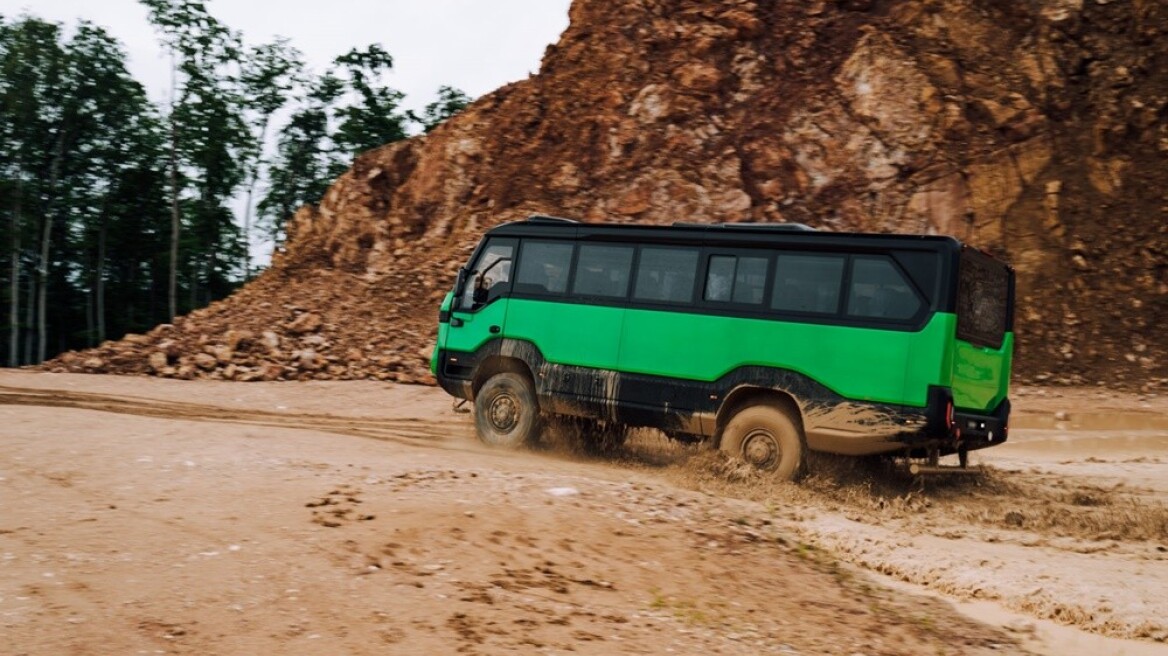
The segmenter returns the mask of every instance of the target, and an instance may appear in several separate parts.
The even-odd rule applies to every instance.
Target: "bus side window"
[[[855,317],[907,320],[916,315],[922,304],[903,275],[888,258],[858,257],[854,260],[851,286],[848,299],[848,315]]]
[[[767,258],[759,257],[740,257],[738,262],[732,299],[735,303],[758,304],[763,303],[763,295],[766,282],[767,268],[769,263]]]
[[[743,304],[761,304],[763,300],[763,292],[766,282],[768,259],[764,257],[747,257],[715,255],[710,258],[704,297],[705,301],[728,302]]]
[[[780,253],[777,259],[774,289],[772,295],[772,308],[776,310],[825,314],[834,314],[838,311],[845,261],[843,256],[823,254],[810,255],[789,253]]]
[[[535,241],[525,240],[522,247],[514,291],[518,294],[563,294],[566,290],[574,246],[570,243]]]
[[[692,300],[699,256],[698,249],[644,247],[641,252],[633,298],[638,300],[659,302],[688,303]]]
[[[705,300],[712,301],[726,302],[731,300],[736,258],[732,256],[713,256],[710,260],[705,291]]]
[[[586,244],[580,246],[580,253],[577,263],[572,293],[579,296],[624,297],[627,293],[634,250],[632,246],[619,246]]]

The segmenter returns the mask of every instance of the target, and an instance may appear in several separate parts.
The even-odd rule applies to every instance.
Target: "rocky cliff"
[[[1007,259],[1019,269],[1018,371],[1023,378],[1069,383],[1106,381],[1153,387],[1168,384],[1168,220],[1168,5],[1164,0],[856,0],[769,3],[746,0],[575,0],[569,30],[547,51],[539,74],[491,93],[430,134],[363,154],[315,208],[303,208],[292,221],[288,243],[269,272],[234,297],[145,336],[58,360],[56,368],[255,378],[367,377],[424,380],[424,352],[434,330],[437,301],[484,228],[538,212],[595,221],[798,221],[824,229],[953,234]]]

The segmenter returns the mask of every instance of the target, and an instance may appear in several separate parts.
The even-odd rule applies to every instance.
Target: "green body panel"
[[[506,298],[500,298],[472,312],[467,312],[455,309],[451,312],[452,322],[447,328],[444,342],[439,342],[446,350],[473,353],[489,340],[499,337],[501,333],[492,333],[490,328],[497,325],[501,331],[508,315],[510,300]],[[462,326],[454,326],[453,318],[462,321]]]
[[[1008,392],[1014,341],[1014,333],[1006,333],[1000,348],[979,347],[960,340],[954,340],[951,374],[948,378],[951,382],[954,404],[957,408],[966,409],[992,411],[1007,397]]]
[[[434,375],[438,375],[439,353],[441,349],[446,348],[446,340],[450,327],[448,323],[439,323],[436,344],[431,355],[430,362],[430,370]],[[442,301],[440,308],[440,312],[445,312],[449,311],[453,303],[453,292],[447,292]]]
[[[546,360],[557,364],[614,370],[620,369],[619,358],[623,323],[626,312],[624,308],[519,299],[511,299],[505,336],[513,339],[530,341],[538,347]],[[670,315],[676,322],[686,323],[680,316]]]
[[[752,365],[783,368],[801,373],[845,397],[858,400],[917,406],[926,406],[928,384],[939,384],[946,333],[952,324],[940,314],[920,332],[911,332],[706,315],[679,315],[675,313],[632,309],[626,314],[621,371],[712,381],[738,367]]]

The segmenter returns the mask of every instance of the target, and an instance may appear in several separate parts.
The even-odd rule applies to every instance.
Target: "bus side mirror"
[[[511,258],[499,258],[484,270],[475,274],[473,281],[474,288],[472,298],[475,305],[483,304],[487,302],[490,288],[496,283],[502,283],[506,281],[508,267],[510,266]],[[491,275],[494,277],[487,277],[496,267],[500,267],[500,271]]]
[[[454,288],[454,296],[456,299],[462,295],[466,282],[468,271],[465,267],[458,269],[457,277]]]

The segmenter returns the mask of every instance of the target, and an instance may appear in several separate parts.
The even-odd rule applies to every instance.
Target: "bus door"
[[[452,300],[450,327],[446,332],[446,341],[439,347],[451,352],[473,353],[486,342],[502,336],[507,314],[511,275],[517,240],[491,238],[466,270],[459,295]]]

